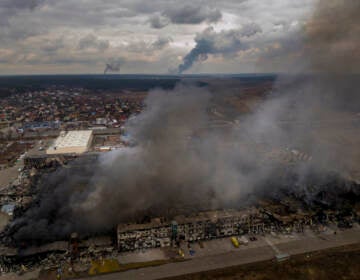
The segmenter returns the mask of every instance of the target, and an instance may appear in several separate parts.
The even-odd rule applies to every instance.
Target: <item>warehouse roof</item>
[[[92,130],[80,130],[78,131],[70,131],[66,133],[65,132],[61,132],[60,136],[57,138],[53,146],[56,146],[57,148],[70,147],[87,146],[89,140],[92,134]]]
[[[54,141],[53,145],[49,148],[47,152],[49,153],[53,153],[58,150],[59,151],[70,148],[87,148],[91,139],[92,135],[92,130],[79,130],[77,131],[69,131],[67,132],[63,131],[61,132],[59,137]]]

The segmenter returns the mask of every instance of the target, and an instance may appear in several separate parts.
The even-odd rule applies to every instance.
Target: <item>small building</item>
[[[107,123],[107,122],[106,118],[96,118],[96,120],[95,124],[98,125],[106,125]]]
[[[28,122],[23,125],[22,129],[25,130],[40,130],[53,129],[57,129],[60,127],[61,123],[58,121],[44,121],[42,122]]]
[[[90,147],[92,141],[93,135],[92,130],[77,130],[73,131],[67,131],[69,132],[62,131],[59,136],[50,147],[46,151],[47,154],[80,154],[86,152]]]
[[[1,212],[5,213],[10,216],[13,216],[15,208],[15,204],[6,204],[1,207]]]

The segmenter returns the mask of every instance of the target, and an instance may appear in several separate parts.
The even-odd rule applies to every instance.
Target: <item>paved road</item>
[[[262,245],[261,247],[251,248],[244,250],[234,251],[221,254],[196,258],[187,261],[176,263],[172,263],[155,267],[151,267],[100,276],[97,276],[97,279],[106,280],[138,279],[145,280],[150,280],[176,276],[191,273],[205,271],[248,263],[273,259],[276,253],[270,245]],[[298,254],[351,244],[360,243],[360,228],[355,228],[346,231],[338,232],[338,234],[322,234],[318,236],[312,236],[297,240],[292,240],[288,242],[278,242],[275,247],[283,253],[294,254]],[[272,244],[275,242],[272,238]]]
[[[18,176],[20,172],[19,173],[18,169],[24,167],[23,160],[20,161],[15,163],[16,164],[12,167],[10,167],[0,170],[0,190],[6,189]]]

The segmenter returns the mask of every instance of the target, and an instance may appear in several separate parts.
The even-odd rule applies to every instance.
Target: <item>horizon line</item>
[[[135,75],[144,76],[171,76],[175,77],[194,76],[220,76],[243,75],[279,75],[288,74],[290,73],[272,72],[252,72],[244,73],[246,72],[242,73],[203,73],[181,74],[169,74],[159,73],[161,74],[153,73],[109,73],[105,74],[101,73],[51,73],[45,74],[47,73],[29,74],[0,74],[0,77],[6,77],[27,76],[85,76],[83,75],[92,76],[131,76]]]

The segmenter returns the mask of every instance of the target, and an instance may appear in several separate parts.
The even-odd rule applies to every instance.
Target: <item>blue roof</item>
[[[5,204],[7,205],[3,205],[1,208],[1,211],[6,213],[9,214],[9,213],[13,213],[13,212],[15,208],[15,204]]]

